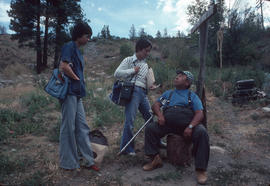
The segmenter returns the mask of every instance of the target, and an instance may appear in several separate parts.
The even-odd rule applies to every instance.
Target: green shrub
[[[36,172],[31,176],[24,180],[22,184],[24,186],[34,186],[38,185],[40,186],[45,185],[43,186],[48,185],[49,185],[48,181],[46,181],[42,178],[45,177],[47,174],[44,172],[38,171]]]
[[[120,53],[121,59],[125,59],[123,58],[133,55],[134,52],[132,48],[129,44],[125,43],[121,45],[120,49]]]
[[[39,93],[35,93],[37,92],[23,96],[25,97],[22,97],[22,101],[23,105],[28,108],[28,110],[27,115],[28,113],[31,117],[32,116],[37,113],[39,113],[39,111],[45,107],[51,102],[49,98]]]
[[[8,156],[1,154],[0,155],[0,180],[1,182],[5,180],[2,180],[10,174],[14,172],[24,172],[26,169],[28,167],[34,163],[34,162],[30,157],[16,158],[16,160],[14,161]]]
[[[52,128],[49,134],[49,140],[52,142],[59,142],[60,130],[61,123],[61,119],[59,119],[55,126]]]
[[[6,139],[10,136],[12,136],[16,135],[16,131],[13,135],[11,131],[15,130],[13,129],[17,130],[17,125],[25,118],[23,114],[20,114],[11,110],[5,109],[1,110],[0,111],[0,121],[1,125],[0,130],[0,141],[2,141]]]

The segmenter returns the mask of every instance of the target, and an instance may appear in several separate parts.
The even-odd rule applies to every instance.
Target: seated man
[[[166,91],[152,106],[152,110],[157,117],[158,121],[150,123],[145,130],[145,154],[153,159],[151,162],[143,166],[143,170],[148,171],[158,168],[162,166],[162,160],[159,154],[159,146],[161,138],[170,133],[181,135],[187,140],[192,140],[193,145],[193,149],[192,153],[195,157],[195,167],[197,175],[197,181],[201,184],[205,184],[207,180],[206,170],[208,164],[210,147],[209,146],[209,139],[206,128],[200,123],[203,118],[203,108],[202,103],[198,96],[193,92],[189,90],[193,80],[193,75],[188,71],[177,71],[177,75],[174,81],[175,89]],[[161,110],[162,107],[163,113]]]

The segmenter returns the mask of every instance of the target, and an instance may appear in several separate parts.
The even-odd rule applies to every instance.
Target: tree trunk
[[[49,16],[47,11],[46,9],[46,13],[45,26],[44,40],[43,51],[43,67],[45,67],[46,69],[47,65],[47,57],[48,53],[47,55],[48,39],[48,29],[49,25],[48,27],[49,20]]]
[[[61,25],[58,17],[56,28],[55,44],[55,49],[54,64],[54,68],[57,68],[58,67],[58,63],[60,50],[60,42],[61,44],[60,39]]]
[[[41,46],[40,29],[40,0],[37,0],[37,9],[38,9],[36,17],[37,16],[36,34],[36,57],[37,73],[40,74],[42,70],[42,55]]]

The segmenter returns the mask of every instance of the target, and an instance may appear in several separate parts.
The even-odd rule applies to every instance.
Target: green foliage
[[[134,52],[132,48],[128,43],[125,43],[121,45],[120,50],[120,55],[121,59],[125,59],[123,58],[133,55],[133,51]]]
[[[6,139],[10,136],[15,135],[11,133],[13,129],[17,129],[17,124],[23,120],[24,116],[24,115],[18,113],[10,110],[5,109],[1,109],[3,110],[0,110],[0,121],[1,125],[0,130],[0,141],[2,141]]]
[[[243,18],[236,12],[232,13],[231,20],[231,26],[228,31],[224,32],[224,46],[223,59],[227,65],[249,65],[260,59],[261,54],[257,48],[259,44],[258,42],[262,39],[263,35],[263,31],[257,21],[258,17],[256,17],[255,13],[249,9],[245,9],[245,17]]]
[[[25,186],[33,186],[37,185],[41,186],[45,185],[44,186],[49,184],[48,181],[45,181],[44,178],[46,175],[46,173],[44,172],[38,171],[36,172],[28,178],[23,181],[22,185]],[[50,184],[52,184],[51,182]]]
[[[6,31],[6,27],[1,25],[0,26],[0,34],[6,34],[7,32]]]
[[[263,84],[264,80],[264,73],[262,70],[247,66],[248,67],[238,66],[237,67],[233,67],[220,69],[208,67],[206,70],[206,85],[210,91],[211,90],[217,97],[223,96],[227,96],[232,94],[234,90],[234,86],[237,81],[242,80],[250,79],[254,79],[257,88],[261,88]],[[225,82],[231,86],[227,87],[226,88],[224,93],[224,90],[223,83]]]
[[[160,61],[158,61],[154,63],[152,67],[154,72],[156,83],[156,84],[160,84],[163,85],[169,83],[171,85],[172,85],[171,81],[174,79],[175,75],[175,69],[170,67],[167,63]]]
[[[23,107],[27,108],[25,112],[18,113],[18,112],[7,109],[2,109],[0,112],[0,121],[2,125],[1,124],[0,133],[0,141],[2,141],[8,138],[9,137],[13,137],[27,133],[40,134],[45,132],[46,131],[43,125],[42,124],[44,119],[43,114],[43,113],[46,109],[47,105],[52,102],[47,97],[39,93],[31,93],[21,98],[23,106]]]
[[[8,156],[1,154],[0,155],[0,181],[2,182],[6,176],[14,172],[24,172],[27,167],[34,163],[31,158],[27,157],[22,158],[18,158],[14,161]]]
[[[100,37],[103,39],[111,39],[112,37],[110,33],[109,26],[110,25],[104,25],[101,31]]]
[[[49,140],[52,142],[59,142],[60,130],[61,123],[61,119],[59,119],[55,126],[52,128],[49,134]]]
[[[91,85],[90,89],[87,90],[87,93],[86,100],[88,104],[85,104],[85,109],[93,118],[94,125],[97,127],[109,126],[117,122],[119,122],[123,120],[123,108],[119,106],[116,105],[109,100],[106,89],[102,89],[104,90],[97,92],[93,91],[96,89],[95,85]],[[104,88],[104,83],[103,86]]]
[[[134,24],[132,24],[132,25],[129,32],[130,33],[129,36],[131,40],[135,40],[136,36],[136,30]]]
[[[30,117],[37,113],[39,113],[40,110],[50,103],[50,100],[45,96],[38,93],[32,93],[28,95],[25,95],[22,99],[22,103],[28,108],[28,112],[27,113]]]

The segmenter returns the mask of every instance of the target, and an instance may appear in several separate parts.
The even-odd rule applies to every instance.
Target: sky
[[[193,0],[81,0],[81,7],[87,19],[90,19],[90,25],[93,30],[93,36],[96,36],[102,29],[104,25],[109,25],[109,28],[111,35],[123,37],[129,37],[129,31],[133,23],[137,33],[143,28],[146,33],[155,36],[158,30],[163,34],[166,27],[169,36],[175,36],[178,30],[183,33],[189,33],[192,26],[188,23],[187,7]],[[0,25],[4,25],[10,34],[11,32],[8,28],[10,20],[6,12],[10,7],[10,0],[0,0]],[[264,10],[265,22],[270,27],[270,2],[265,2]],[[225,0],[227,7],[232,7],[235,0]],[[256,0],[249,0],[250,5],[253,6],[256,4]],[[241,2],[247,3],[247,1],[245,0]]]

